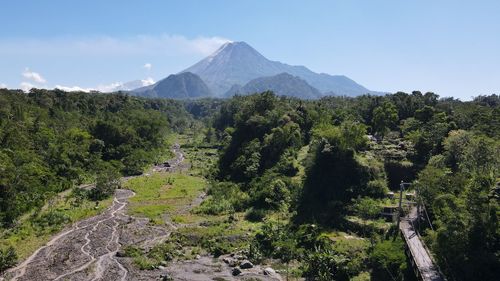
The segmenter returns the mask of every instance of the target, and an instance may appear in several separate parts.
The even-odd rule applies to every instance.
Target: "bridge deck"
[[[421,279],[425,281],[445,281],[440,272],[438,268],[434,263],[429,252],[428,252],[420,238],[415,231],[413,224],[417,217],[416,208],[413,208],[410,213],[406,218],[401,220],[400,226],[400,230],[403,236],[412,256],[414,262],[417,267]]]

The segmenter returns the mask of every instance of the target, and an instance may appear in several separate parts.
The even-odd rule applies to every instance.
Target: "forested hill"
[[[496,280],[500,273],[500,226],[498,222],[500,193],[500,98],[496,95],[476,97],[473,101],[464,102],[450,98],[441,99],[434,93],[398,93],[384,96],[326,97],[319,100],[305,100],[277,96],[271,92],[234,97],[226,100],[208,99],[177,101],[162,99],[147,99],[120,94],[83,93],[33,89],[28,93],[2,89],[0,93],[0,222],[4,233],[17,231],[15,225],[22,215],[41,207],[58,193],[80,184],[98,182],[88,196],[99,199],[113,191],[106,184],[123,175],[138,175],[150,164],[165,160],[166,150],[165,140],[171,132],[189,131],[189,149],[197,156],[193,159],[210,182],[206,197],[189,215],[205,218],[211,216],[221,224],[200,221],[197,234],[205,236],[195,241],[175,240],[175,244],[186,243],[218,256],[242,251],[254,263],[276,262],[284,268],[281,273],[318,280],[413,280],[413,272],[405,257],[403,244],[392,221],[381,216],[383,209],[397,208],[397,192],[401,180],[412,183],[408,196],[417,191],[432,223],[419,225],[420,233],[448,280]],[[0,271],[13,265],[15,254],[0,247]],[[244,226],[244,235],[215,236],[236,225]],[[47,225],[46,221],[34,215],[35,225]],[[49,225],[60,217],[45,218]],[[217,158],[213,167],[208,159]]]
[[[29,210],[43,205],[46,199],[56,193],[82,183],[92,182],[101,174],[111,174],[134,175],[142,172],[144,166],[158,160],[161,150],[165,150],[164,141],[166,135],[173,130],[181,130],[187,128],[192,120],[191,115],[185,111],[182,104],[169,100],[144,99],[118,94],[111,95],[94,93],[86,93],[40,90],[33,90],[26,94],[20,91],[0,90],[0,223],[5,226],[11,224],[19,216]]]
[[[224,146],[214,173],[216,182],[209,191],[210,196],[201,206],[202,213],[220,214],[245,211],[248,220],[265,222],[260,232],[255,235],[250,247],[254,259],[276,258],[286,262],[299,262],[301,275],[319,280],[412,280],[413,273],[405,258],[403,244],[394,226],[388,228],[380,214],[385,207],[397,208],[397,200],[386,195],[392,190],[397,193],[401,181],[411,182],[410,194],[417,190],[433,225],[421,225],[420,232],[449,280],[495,280],[499,273],[500,228],[498,222],[499,189],[497,184],[500,174],[500,101],[498,96],[480,96],[467,103],[452,99],[440,99],[433,93],[400,93],[384,96],[363,96],[355,98],[332,97],[310,102],[289,98],[280,98],[268,93],[233,98],[223,105],[213,121],[214,132],[208,130],[207,140],[216,135]]]

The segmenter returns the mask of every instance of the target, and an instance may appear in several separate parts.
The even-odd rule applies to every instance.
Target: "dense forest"
[[[40,207],[53,194],[80,184],[93,182],[102,175],[131,175],[140,174],[145,166],[156,161],[162,150],[169,149],[164,147],[164,140],[167,133],[173,130],[180,131],[190,126],[192,118],[184,109],[182,105],[170,100],[151,100],[135,98],[120,94],[114,95],[79,93],[68,93],[61,91],[33,90],[26,94],[20,91],[11,91],[3,89],[0,93],[0,220],[2,226],[9,226],[22,214],[34,208]]]
[[[383,229],[378,218],[382,208],[388,204],[386,194],[390,191],[398,191],[400,181],[411,182],[419,191],[421,203],[425,206],[432,224],[422,226],[421,232],[435,255],[442,270],[450,280],[494,280],[499,273],[500,263],[498,212],[498,188],[500,145],[500,100],[498,96],[480,96],[469,102],[463,102],[449,98],[443,99],[432,93],[399,93],[383,96],[363,96],[355,98],[332,97],[314,101],[305,101],[276,96],[268,92],[256,95],[235,97],[223,104],[212,120],[213,131],[208,131],[207,140],[215,135],[222,145],[219,161],[213,172],[214,183],[210,191],[211,197],[202,204],[202,211],[212,213],[246,211],[248,220],[266,220],[262,231],[255,236],[251,249],[255,259],[276,258],[286,261],[300,261],[302,274],[321,280],[363,280],[370,271],[372,280],[409,279],[411,274],[402,250],[402,241],[392,239],[395,235],[395,228]],[[332,229],[356,233],[368,239],[370,243],[346,240],[326,239]]]
[[[397,193],[401,181],[409,182],[426,209],[430,223],[420,225],[420,232],[448,280],[495,280],[500,274],[500,227],[498,223],[500,190],[500,96],[478,96],[472,101],[464,102],[450,98],[440,98],[434,93],[396,93],[383,96],[329,97],[314,101],[275,96],[272,92],[230,98],[226,100],[210,99],[179,101],[131,97],[125,94],[71,93],[35,89],[30,92],[0,90],[0,220],[3,228],[10,228],[24,213],[40,207],[55,194],[81,184],[142,173],[146,166],[162,161],[167,149],[164,141],[171,132],[204,131],[203,143],[219,149],[218,161],[205,175],[210,181],[208,196],[195,211],[202,214],[231,215],[243,211],[247,220],[263,222],[261,228],[247,243],[248,255],[255,263],[267,259],[280,260],[291,274],[319,280],[413,280],[413,272],[404,254],[403,243],[393,223],[380,217],[383,208],[395,202],[386,196],[392,191]],[[9,249],[2,249],[2,259],[10,255]],[[356,234],[356,239],[345,239],[352,236],[338,233]],[[88,194],[97,198],[103,194]]]

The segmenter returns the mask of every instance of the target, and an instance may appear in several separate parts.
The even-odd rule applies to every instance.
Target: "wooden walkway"
[[[433,259],[414,228],[414,223],[417,219],[417,208],[413,207],[408,215],[401,220],[399,228],[404,239],[405,240],[407,253],[410,258],[412,264],[419,279],[425,281],[444,281],[446,280],[442,275],[438,267],[434,263]]]

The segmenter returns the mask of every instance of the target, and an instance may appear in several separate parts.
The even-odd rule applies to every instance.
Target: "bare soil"
[[[117,257],[117,252],[124,246],[133,245],[147,250],[167,239],[170,233],[178,227],[168,222],[165,226],[158,226],[151,224],[147,218],[136,218],[126,214],[126,208],[129,198],[135,195],[131,190],[119,189],[115,193],[113,203],[104,213],[81,221],[62,231],[51,239],[47,244],[36,251],[27,259],[14,268],[4,273],[0,280],[24,281],[43,280],[105,281],[174,280],[240,280],[252,278],[252,280],[282,280],[279,275],[264,275],[263,268],[256,266],[250,269],[241,269],[242,273],[237,276],[232,276],[232,268],[221,260],[206,256],[199,257],[193,260],[173,262],[153,270],[140,270],[134,264],[132,258],[126,257]],[[177,144],[173,148],[176,158],[169,162],[170,167],[164,171],[182,170],[188,168],[182,164],[185,157]],[[202,201],[204,196],[202,194],[186,207],[187,211]],[[155,170],[161,171],[158,166]]]

